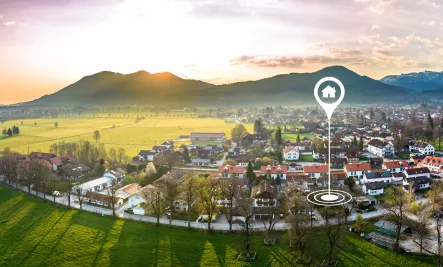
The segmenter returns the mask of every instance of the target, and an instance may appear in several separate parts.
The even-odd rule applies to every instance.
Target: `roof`
[[[423,164],[431,165],[437,167],[438,167],[443,165],[443,158],[441,157],[426,156],[422,162],[420,163]]]
[[[430,173],[430,170],[426,167],[423,167],[419,168],[415,168],[407,169],[405,170],[408,175],[410,175],[425,174]]]
[[[388,187],[391,186],[387,183],[383,182],[373,182],[369,183],[366,183],[365,185],[367,190],[368,189],[375,190],[379,189],[383,189]]]
[[[405,167],[409,167],[409,165],[407,161],[403,160],[400,160],[396,161],[385,161],[384,164],[386,169],[392,169]]]
[[[50,161],[51,163],[57,166],[62,166],[63,164],[62,159],[59,157],[54,157],[56,158],[51,158]]]
[[[56,155],[49,153],[35,152],[31,152],[29,156],[31,159],[36,158],[41,158],[49,160],[51,158],[57,157],[56,156]]]
[[[211,163],[211,159],[192,159],[192,163]]]
[[[98,186],[102,184],[107,183],[115,179],[108,177],[100,177],[102,178],[95,179],[84,183],[76,186],[76,187],[80,187],[80,188],[85,190],[93,187]]]
[[[427,143],[412,141],[410,142],[410,146],[422,148],[426,148],[429,144]]]
[[[416,156],[412,156],[410,157],[414,160],[422,160],[426,158],[426,156],[424,155],[414,155]]]
[[[421,184],[425,184],[430,183],[431,179],[425,176],[418,176],[414,178],[406,178],[406,181],[409,183],[413,182],[415,186],[417,186]]]
[[[345,164],[344,169],[349,172],[350,171],[367,171],[372,169],[370,164],[368,163],[359,163],[355,164]]]
[[[287,172],[288,167],[286,166],[279,166],[281,165],[276,166],[272,166],[268,165],[269,166],[261,166],[260,173],[263,174],[278,174],[283,173],[281,174],[286,174]]]
[[[111,198],[113,197],[105,194],[101,194],[96,192],[87,191],[85,195],[86,198],[95,200],[100,201],[104,203],[111,203],[113,198]],[[114,203],[116,203],[122,198],[117,197],[114,197]]]
[[[247,154],[241,154],[243,155],[238,155],[237,160],[239,162],[255,162],[255,161],[257,157],[258,156]]]
[[[285,153],[285,154],[292,151],[298,152],[298,149],[295,148],[291,146],[288,146],[283,149],[283,153]]]
[[[157,153],[150,150],[140,150],[140,153],[139,151],[138,155],[143,156],[153,155],[157,154]]]
[[[345,180],[346,178],[346,173],[344,172],[331,172],[331,178],[337,180]]]
[[[219,166],[218,168],[218,172],[221,173],[239,174],[243,174],[245,171],[245,167],[241,166],[233,166],[227,165],[225,166]]]
[[[359,158],[359,152],[357,151],[347,151],[346,153],[346,157],[349,158]]]
[[[306,166],[303,166],[304,173],[328,173],[329,171],[328,165],[310,165]]]
[[[123,186],[119,189],[118,190],[118,191],[122,191],[132,196],[138,192],[140,187],[139,184],[135,183],[134,183]]]
[[[389,144],[378,139],[372,139],[368,144],[368,145],[373,146],[379,148],[383,148],[388,145],[389,145]]]
[[[222,132],[191,132],[190,137],[193,138],[206,137],[219,138],[223,138],[225,134]]]
[[[187,174],[187,172],[179,170],[174,170],[172,171],[167,173],[158,179],[153,182],[153,184],[162,183],[178,184],[181,179]]]
[[[164,145],[155,145],[157,146],[153,146],[152,150],[159,151],[164,151],[168,149],[168,147]]]
[[[367,172],[365,175],[367,179],[387,178],[390,177],[388,178],[392,177],[392,175],[389,171],[383,170],[381,171],[379,171]]]
[[[267,181],[262,181],[260,184],[253,187],[251,193],[252,198],[259,198],[265,195],[262,194],[266,193],[269,194],[269,197],[274,198],[276,198],[278,193],[277,188]]]
[[[382,220],[381,220],[377,222],[373,225],[386,230],[387,230],[391,232],[396,232],[397,228],[398,227],[394,224],[388,221]],[[407,228],[402,226],[400,230],[400,232],[404,232],[406,229]]]

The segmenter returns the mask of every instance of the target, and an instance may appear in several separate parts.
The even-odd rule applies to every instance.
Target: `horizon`
[[[170,72],[182,78],[198,80],[218,85],[242,81],[256,80],[281,74],[310,72],[334,65],[342,65],[359,74],[378,80],[388,75],[426,71],[442,71],[443,41],[439,34],[443,28],[443,21],[438,17],[443,5],[431,0],[411,1],[363,0],[324,2],[314,1],[307,3],[303,1],[271,0],[218,2],[193,0],[167,0],[159,2],[136,0],[100,0],[93,3],[71,0],[61,2],[54,0],[34,1],[24,0],[20,1],[7,1],[0,6],[0,52],[1,60],[0,87],[5,92],[0,104],[26,102],[57,91],[85,76],[108,69],[121,73],[133,73],[139,70],[148,70],[153,73]],[[406,21],[397,18],[408,16]]]

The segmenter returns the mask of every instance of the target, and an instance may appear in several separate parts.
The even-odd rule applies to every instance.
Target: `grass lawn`
[[[400,159],[409,159],[410,152],[399,152],[398,155]]]
[[[30,152],[39,150],[43,152],[48,151],[51,144],[61,141],[77,141],[81,139],[93,141],[93,132],[98,129],[101,133],[101,138],[100,142],[105,143],[107,148],[114,147],[125,147],[128,156],[136,156],[141,149],[151,149],[153,145],[160,144],[169,139],[173,140],[180,135],[188,135],[193,131],[218,132],[224,132],[228,139],[235,124],[225,122],[221,119],[211,118],[193,118],[149,117],[137,123],[135,121],[135,117],[105,117],[56,118],[52,119],[47,118],[41,119],[23,120],[23,126],[21,126],[21,121],[8,121],[0,125],[0,128],[11,128],[15,125],[20,127],[20,135],[7,138],[0,138],[0,150],[9,147],[18,152],[28,154],[28,148]],[[247,131],[252,132],[253,128],[252,124],[246,124]],[[59,124],[58,128],[53,127],[56,120]],[[177,142],[178,145],[191,142],[184,142]],[[35,127],[34,122],[38,122]]]
[[[312,134],[310,133],[303,133],[299,134],[285,133],[282,132],[282,138],[284,141],[289,140],[293,142],[296,142],[297,138],[297,135],[300,135],[300,139],[303,139],[305,137],[312,138]]]
[[[274,246],[264,246],[262,233],[252,238],[251,249],[258,252],[256,261],[248,263],[236,260],[236,256],[243,248],[243,238],[237,234],[215,233],[207,233],[196,230],[172,228],[100,216],[87,212],[56,207],[26,194],[0,186],[0,266],[160,266],[292,266],[293,257],[288,248],[283,234],[276,234],[281,237],[281,243]],[[433,263],[432,258],[404,254],[398,255],[363,240],[356,234],[345,232],[336,251],[340,266],[428,266]],[[328,245],[323,233],[318,230],[310,234],[312,244],[306,253],[313,257],[314,262],[322,262],[326,257]]]

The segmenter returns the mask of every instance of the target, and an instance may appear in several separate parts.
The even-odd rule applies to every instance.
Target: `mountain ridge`
[[[417,72],[405,73],[398,75],[389,75],[379,80],[386,84],[402,87],[408,89],[409,92],[413,93],[417,93],[425,91],[438,89],[443,87],[443,72],[427,71],[428,70],[421,72]]]

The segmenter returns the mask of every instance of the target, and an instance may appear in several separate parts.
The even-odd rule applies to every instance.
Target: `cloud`
[[[436,22],[434,21],[426,21],[422,22],[422,24],[428,27],[432,27],[436,25]]]
[[[372,25],[371,30],[379,30],[380,28],[380,26],[376,25]]]
[[[14,21],[6,21],[8,22],[3,22],[3,25],[7,26],[11,26],[16,25],[16,22]]]
[[[384,50],[375,49],[374,48],[373,53],[375,56],[384,57],[392,57],[393,55],[390,51]]]
[[[328,51],[335,56],[342,57],[353,57],[362,55],[362,52],[358,50],[352,50],[342,49],[335,47],[331,47]]]
[[[299,57],[291,57],[283,56],[271,57],[249,56],[241,56],[231,60],[230,63],[232,65],[244,65],[260,67],[272,68],[277,67],[294,68],[301,67],[304,62],[303,58]]]
[[[418,36],[417,37],[416,35],[415,40],[423,44],[424,46],[429,48],[430,47],[439,46],[443,46],[443,40],[439,38],[434,38],[434,39]]]
[[[324,64],[331,65],[340,64],[344,64],[359,65],[365,63],[363,59],[358,57],[352,57],[348,58],[340,57],[336,57],[321,55],[311,55],[313,56],[308,56],[304,58],[304,59],[306,63],[317,64]]]
[[[419,1],[416,3],[429,6],[435,8],[439,8],[442,6],[432,1],[428,0],[422,0],[420,1]]]
[[[393,4],[394,2],[394,0],[355,0],[355,2],[363,3],[364,4],[369,3],[368,9],[369,11],[378,15],[380,15],[384,13],[387,7]]]

